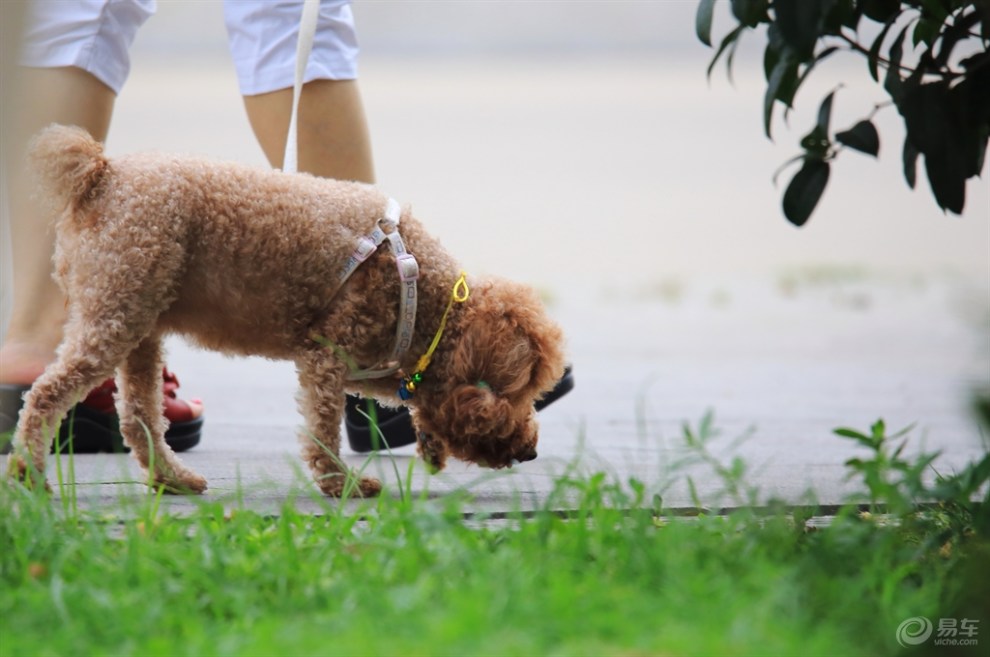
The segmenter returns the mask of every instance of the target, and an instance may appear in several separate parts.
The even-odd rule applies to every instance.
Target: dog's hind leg
[[[302,456],[310,467],[317,484],[323,493],[329,496],[339,497],[347,495],[366,497],[377,495],[381,489],[381,482],[371,477],[359,477],[351,472],[340,459],[340,431],[345,399],[343,388],[347,369],[344,364],[322,352],[309,352],[297,361],[301,388],[299,396],[300,409],[306,420],[306,431],[299,437],[303,445]]]
[[[164,417],[161,381],[162,361],[161,336],[153,334],[144,339],[127,357],[119,372],[118,383],[120,394],[117,401],[120,429],[126,443],[149,476],[149,484],[161,484],[170,492],[193,492],[200,493],[206,490],[208,484],[204,478],[183,465],[163,439],[168,424]]]

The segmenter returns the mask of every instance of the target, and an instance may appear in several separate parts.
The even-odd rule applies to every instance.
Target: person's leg
[[[58,0],[34,0],[30,3],[10,2],[17,12],[10,12],[4,1],[4,93],[11,81],[16,81],[16,92],[3,97],[11,101],[3,115],[3,157],[13,255],[12,300],[9,322],[0,351],[0,429],[15,419],[20,405],[19,387],[32,383],[53,359],[56,346],[61,342],[65,313],[65,299],[51,276],[51,261],[55,239],[45,212],[32,199],[30,178],[24,157],[32,135],[50,123],[78,125],[102,142],[106,138],[116,97],[130,71],[129,49],[139,28],[155,12],[155,0],[124,0],[65,3]],[[169,433],[173,439],[182,432],[185,447],[198,441],[203,404],[176,398],[177,379],[163,371],[167,417],[174,423]],[[86,399],[97,412],[89,419],[112,422],[112,383],[108,381]],[[11,25],[17,26],[17,38],[10,38]]]
[[[65,299],[53,279],[51,258],[54,250],[54,236],[45,216],[32,199],[30,178],[24,163],[25,151],[32,135],[50,123],[74,124],[87,129],[96,139],[105,140],[116,96],[112,90],[88,72],[74,67],[55,68],[23,68],[18,71],[19,102],[15,107],[8,129],[4,151],[10,219],[14,276],[12,282],[13,302],[6,337],[0,349],[0,383],[32,383],[54,357],[54,352],[61,339],[65,313]]]
[[[18,34],[16,56],[5,62],[5,80],[15,81],[16,93],[5,97],[3,152],[13,257],[12,304],[7,332],[0,353],[0,383],[30,384],[54,357],[54,351],[61,339],[65,313],[64,297],[50,275],[54,238],[45,211],[34,202],[25,155],[31,137],[50,122],[82,126],[101,142],[106,138],[116,97],[130,70],[129,48],[140,26],[153,14],[156,0],[122,0],[112,3],[99,1],[67,3],[54,0],[34,0],[28,4],[16,2]],[[5,55],[11,55],[11,45],[5,44]]]
[[[298,122],[298,169],[318,176],[374,183],[374,169],[369,133],[356,80],[334,80],[320,79],[306,83],[301,92]],[[256,95],[244,96],[245,107],[253,130],[270,164],[281,169],[292,106],[293,89],[288,88]]]
[[[312,51],[304,73],[298,120],[298,170],[320,176],[373,183],[374,175],[369,135],[356,78],[357,42],[351,8],[348,0],[320,0]],[[276,168],[282,168],[286,137],[291,115],[296,68],[296,49],[303,6],[303,1],[275,3],[249,3],[227,0],[224,9],[231,54],[251,126],[270,164]]]

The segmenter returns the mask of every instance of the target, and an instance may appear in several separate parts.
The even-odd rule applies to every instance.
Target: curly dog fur
[[[301,387],[300,408],[306,422],[302,454],[325,495],[377,495],[382,484],[369,477],[349,481],[338,455],[345,391],[373,397],[388,405],[400,404],[395,377],[358,383],[348,380],[349,367],[370,367],[390,356],[398,319],[399,282],[393,255],[383,246],[340,288],[336,279],[357,238],[369,233],[386,210],[387,198],[373,186],[166,154],[137,154],[109,159],[100,144],[79,128],[52,125],[35,138],[30,155],[44,194],[56,214],[56,277],[69,299],[69,317],[56,359],[27,393],[15,437],[10,472],[34,484],[44,482],[45,459],[58,420],[91,388],[116,371],[120,390],[117,405],[123,437],[152,481],[171,490],[203,492],[207,481],[182,463],[165,443],[160,380],[163,335],[178,333],[207,348],[235,355],[258,355],[295,362]],[[563,372],[562,335],[530,288],[504,280],[471,280],[470,300],[455,307],[428,372],[409,403],[422,457],[435,469],[443,469],[448,455],[496,469],[536,457],[537,433],[533,402],[552,388]],[[458,264],[404,207],[400,227],[407,248],[420,262],[418,317],[412,345],[400,365],[409,372],[430,344],[460,272]]]

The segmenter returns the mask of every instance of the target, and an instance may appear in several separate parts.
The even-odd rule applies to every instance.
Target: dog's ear
[[[484,380],[475,383],[459,385],[450,393],[449,402],[454,431],[461,435],[473,435],[498,436],[509,429],[513,409],[509,401],[498,395]]]

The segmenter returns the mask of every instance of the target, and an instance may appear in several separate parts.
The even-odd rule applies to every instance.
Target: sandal
[[[58,441],[52,446],[53,454],[60,445],[63,452],[67,452],[71,440],[73,453],[127,452],[120,434],[114,398],[117,388],[114,379],[108,379],[74,407],[60,424]],[[190,406],[177,398],[176,392],[179,386],[177,376],[163,368],[164,413],[170,424],[164,436],[166,443],[176,452],[186,451],[200,442],[203,417],[193,418]],[[23,405],[23,395],[30,389],[31,385],[0,384],[0,453],[10,452],[10,443],[20,410]]]
[[[377,431],[373,431],[367,416],[367,400],[348,394],[345,409],[345,424],[349,445],[354,452],[363,453],[385,448],[395,448],[415,443],[418,440],[406,407],[388,408],[383,407],[374,402],[377,425]],[[534,404],[534,408],[539,412],[571,391],[574,386],[572,367],[567,366],[562,377],[552,390]]]

